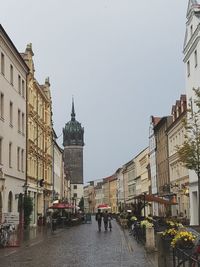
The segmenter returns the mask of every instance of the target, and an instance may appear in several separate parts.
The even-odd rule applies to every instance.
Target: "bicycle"
[[[4,248],[9,245],[10,240],[10,236],[13,231],[14,231],[14,227],[12,225],[8,224],[2,224],[0,227],[0,246]]]

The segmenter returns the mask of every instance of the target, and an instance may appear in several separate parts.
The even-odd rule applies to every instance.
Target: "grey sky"
[[[85,127],[84,174],[85,181],[96,179],[112,175],[116,169],[131,159],[148,145],[149,115],[168,115],[171,111],[171,107],[184,91],[185,78],[182,52],[185,29],[187,0],[66,0],[20,1],[8,0],[2,1],[0,11],[2,25],[20,52],[24,51],[27,43],[33,42],[34,58],[37,80],[42,84],[46,77],[50,76],[53,106],[53,120],[56,133],[60,135],[65,124],[70,119],[72,94],[74,96],[75,102],[76,119]],[[57,142],[62,145],[62,136]]]

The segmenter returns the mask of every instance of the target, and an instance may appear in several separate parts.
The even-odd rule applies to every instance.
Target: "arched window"
[[[10,190],[8,197],[8,212],[12,212],[13,196],[11,191]]]

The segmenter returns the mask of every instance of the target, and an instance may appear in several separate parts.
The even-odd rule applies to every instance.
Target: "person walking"
[[[100,233],[101,230],[102,216],[101,210],[99,208],[98,211],[96,214],[96,220],[98,224],[98,229]]]
[[[112,228],[112,223],[111,222],[112,218],[112,214],[110,212],[108,215],[108,226],[111,232]]]
[[[103,215],[104,225],[105,230],[106,232],[108,227],[108,223],[109,215],[107,209]]]

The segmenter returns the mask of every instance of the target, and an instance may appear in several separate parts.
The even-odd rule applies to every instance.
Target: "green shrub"
[[[24,228],[27,228],[30,224],[31,219],[30,217],[32,213],[33,209],[33,205],[32,198],[30,196],[26,196],[25,194],[24,199]]]

